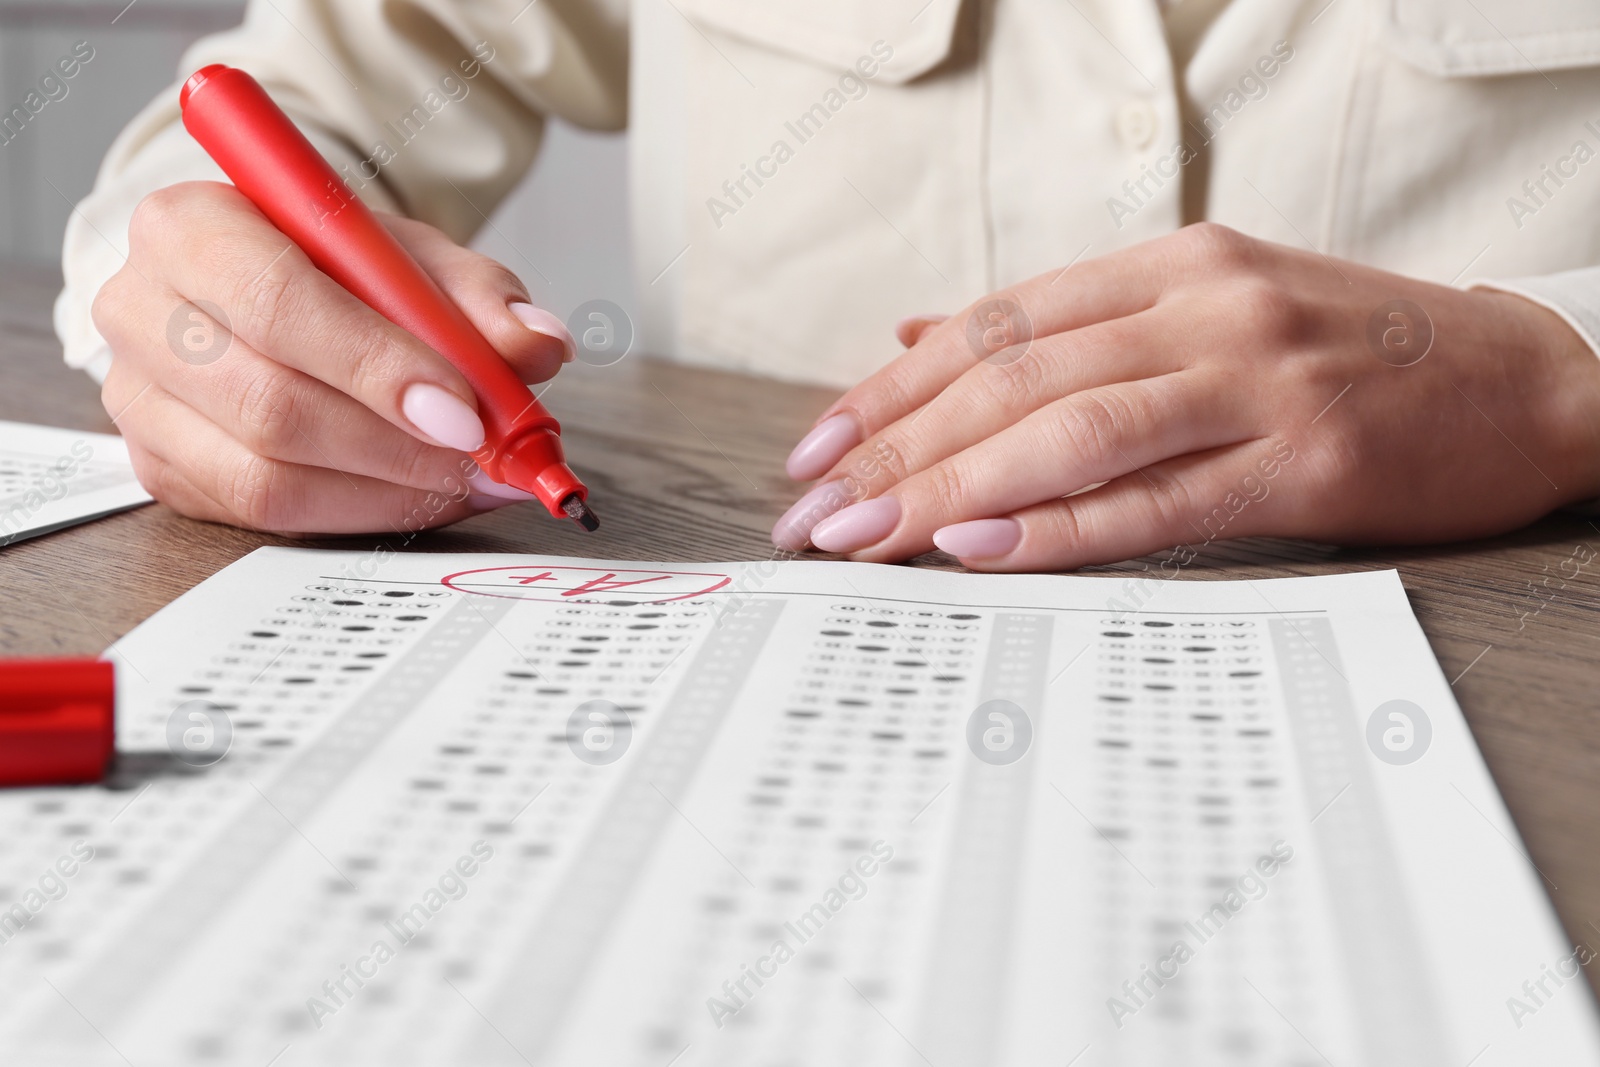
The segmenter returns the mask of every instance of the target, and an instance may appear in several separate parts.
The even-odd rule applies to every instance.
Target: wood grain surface
[[[1256,540],[1212,544],[1176,580],[1258,578],[1398,567],[1415,609],[1571,939],[1600,944],[1600,659],[1599,560],[1572,576],[1574,549],[1600,554],[1600,530],[1584,518],[1560,514],[1504,538],[1423,549],[1343,550],[1288,541]],[[832,396],[823,390],[680,366],[632,355],[609,367],[569,366],[544,397],[562,422],[570,458],[589,483],[603,527],[591,536],[530,506],[511,507],[390,546],[412,552],[515,552],[688,562],[772,558],[768,530],[798,493],[781,468],[785,454]],[[300,542],[187,520],[158,504],[0,550],[0,655],[94,655],[173,598],[260,545],[286,544],[370,548],[376,538]],[[36,268],[0,268],[0,418],[103,431],[112,429],[90,379],[63,366],[48,315],[59,281]],[[1482,846],[1518,863],[1520,847],[1484,823]],[[1090,573],[1140,572],[1155,559],[1093,569]],[[913,565],[960,569],[949,558],[930,554]]]

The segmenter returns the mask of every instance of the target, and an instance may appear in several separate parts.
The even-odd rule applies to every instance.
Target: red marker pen
[[[360,300],[440,353],[467,379],[477,398],[486,435],[484,447],[472,457],[492,478],[536,495],[554,517],[570,517],[588,530],[596,530],[599,522],[585,502],[588,490],[565,463],[558,424],[503,359],[346,184],[249,73],[222,65],[209,65],[190,76],[179,94],[185,127],[249,200],[323,271]]]

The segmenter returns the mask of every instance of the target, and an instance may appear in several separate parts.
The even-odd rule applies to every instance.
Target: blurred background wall
[[[102,154],[123,125],[151,99],[176,81],[180,55],[197,37],[238,24],[245,4],[239,0],[0,0],[0,113],[19,105],[41,76],[78,41],[88,41],[96,56],[70,83],[67,96],[46,106],[58,110],[51,121],[34,121],[0,149],[0,259],[50,266],[58,263],[62,231],[73,203],[89,191]],[[540,302],[565,318],[573,308],[589,299],[607,298],[630,310],[634,305],[629,263],[624,136],[595,134],[552,123],[536,169],[481,232],[475,244],[519,273]],[[551,278],[547,283],[527,268],[529,259]]]

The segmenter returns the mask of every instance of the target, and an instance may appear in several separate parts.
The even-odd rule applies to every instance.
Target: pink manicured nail
[[[861,442],[861,432],[855,416],[844,411],[827,419],[815,426],[795,447],[786,461],[786,471],[792,479],[803,481],[820,477],[851,449]]]
[[[1017,520],[1010,518],[991,518],[952,524],[936,531],[931,537],[938,548],[958,558],[987,559],[1005,555],[1014,550],[1021,540],[1022,528]]]
[[[828,552],[843,553],[854,552],[883,540],[899,523],[902,511],[900,503],[896,497],[884,496],[851,505],[819,523],[811,530],[811,541],[817,548]]]
[[[773,544],[779,548],[797,552],[807,547],[812,529],[816,524],[836,512],[850,502],[850,497],[843,489],[843,480],[839,479],[818,485],[802,496],[776,523],[772,532]]]
[[[573,362],[576,357],[576,343],[566,326],[556,315],[525,302],[508,303],[508,310],[530,330],[558,339],[563,344],[563,362]]]
[[[476,512],[483,512],[495,510],[519,502],[512,499],[492,495],[476,493],[470,493],[465,499],[468,506]]]
[[[513,502],[518,502],[536,499],[535,494],[495,481],[481,469],[465,479],[475,495],[494,497]]]
[[[473,409],[453,393],[439,386],[427,383],[416,383],[407,388],[402,398],[402,410],[407,419],[421,432],[446,447],[470,453],[481,448],[485,440],[485,432],[481,421]]]

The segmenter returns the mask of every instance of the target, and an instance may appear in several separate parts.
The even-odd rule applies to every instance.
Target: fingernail
[[[512,486],[496,482],[481,469],[465,479],[475,495],[498,498],[507,501],[518,502],[536,499],[535,495]]]
[[[513,499],[474,492],[469,494],[464,500],[474,512],[486,512],[507,506],[519,502]]]
[[[851,505],[817,524],[811,531],[811,541],[817,548],[828,552],[843,553],[854,552],[883,540],[899,523],[902,510],[897,497],[884,496]]]
[[[976,520],[946,526],[936,531],[931,537],[938,548],[958,558],[987,559],[1005,555],[1014,550],[1021,540],[1022,528],[1017,520],[1008,517]]]
[[[576,343],[566,326],[556,315],[525,302],[508,303],[508,308],[528,329],[559,340],[563,346],[563,362],[573,362],[576,357]]]
[[[945,321],[949,316],[934,314],[921,314],[906,317],[898,321],[895,326],[895,333],[896,337],[904,347],[911,347],[915,342],[925,326],[932,325]]]
[[[861,441],[861,432],[856,417],[848,412],[843,412],[824,420],[812,429],[795,447],[786,461],[787,474],[794,480],[803,481],[819,477],[826,472],[841,458]]]
[[[477,451],[485,442],[485,432],[479,416],[463,401],[453,393],[439,386],[428,383],[415,383],[405,390],[402,401],[402,410],[407,419],[421,432],[443,446],[466,452]]]
[[[843,489],[843,478],[818,485],[802,496],[776,523],[771,534],[774,546],[791,551],[802,551],[807,547],[813,526],[849,503],[850,497]]]

